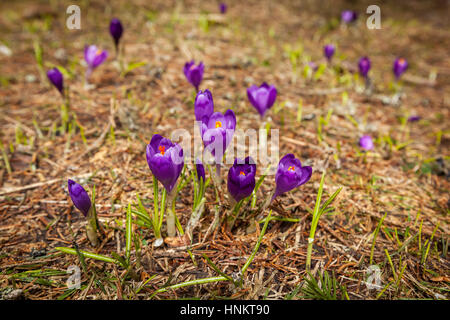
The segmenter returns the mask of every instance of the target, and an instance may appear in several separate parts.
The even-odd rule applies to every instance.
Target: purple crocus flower
[[[213,98],[211,92],[207,89],[204,91],[199,91],[196,96],[194,105],[195,107],[195,116],[197,121],[201,121],[205,116],[209,118],[214,111],[214,107]]]
[[[158,134],[154,134],[146,149],[146,156],[148,165],[153,174],[164,186],[168,193],[173,189],[184,165],[183,150],[178,144],[174,143],[169,139],[165,138]]]
[[[204,184],[206,180],[205,170],[204,166],[200,160],[198,159],[196,159],[196,165],[195,163],[196,168],[197,176],[199,182],[202,178]]]
[[[233,165],[229,170],[228,175],[228,181],[227,183],[228,191],[235,201],[238,202],[247,197],[251,195],[255,187],[255,183],[256,165],[254,161],[251,157],[246,157],[243,162],[241,159],[236,158]]]
[[[222,3],[219,4],[219,8],[221,13],[223,14],[226,13],[227,9],[227,5],[226,4],[222,2]]]
[[[201,61],[197,67],[193,59],[191,62],[186,63],[183,70],[185,75],[187,79],[196,89],[198,92],[198,88],[203,78],[204,69],[204,65]]]
[[[402,58],[398,58],[394,61],[393,68],[393,72],[397,80],[398,79],[399,79],[402,74],[408,69],[408,63],[406,59]]]
[[[68,181],[68,186],[69,194],[73,203],[77,209],[78,209],[82,212],[85,217],[87,216],[91,207],[91,200],[89,196],[85,190],[81,185],[70,179]]]
[[[229,108],[224,114],[217,112],[212,113],[211,117],[204,116],[201,125],[201,134],[205,149],[208,149],[216,159],[216,163],[220,163],[227,147],[231,141],[235,131],[236,125],[236,117],[234,112]]]
[[[345,10],[341,12],[341,20],[345,23],[350,23],[356,21],[356,20],[358,16],[356,12],[351,10]]]
[[[420,120],[421,118],[421,117],[417,115],[412,115],[414,116],[410,116],[407,120],[409,122],[415,122]]]
[[[302,185],[307,182],[311,178],[312,172],[312,167],[308,166],[302,166],[300,160],[295,158],[294,154],[287,154],[280,160],[278,166],[275,178],[276,184],[276,188],[272,200],[278,196],[293,189]]]
[[[335,46],[331,44],[329,44],[324,46],[324,54],[328,61],[332,61],[331,60],[335,52]]]
[[[89,77],[93,70],[96,68],[105,61],[108,56],[108,52],[104,49],[103,51],[99,49],[94,45],[89,45],[91,46],[86,46],[84,52],[84,57],[86,62],[88,66],[88,70],[87,71],[86,76]]]
[[[361,148],[367,150],[371,150],[374,148],[374,144],[372,139],[371,136],[367,135],[365,135],[361,137],[359,141],[359,144]]]
[[[311,61],[307,63],[308,67],[313,71],[314,71],[314,72],[318,70],[318,66],[316,62],[312,61]]]
[[[260,114],[262,119],[265,113],[272,107],[276,99],[277,95],[277,91],[274,85],[269,86],[265,81],[260,87],[253,85],[247,89],[248,98],[250,102],[256,109]]]
[[[361,57],[358,64],[359,69],[359,73],[364,77],[367,78],[368,73],[371,67],[371,62],[369,58],[367,57]]]
[[[109,29],[110,31],[111,36],[113,37],[116,49],[117,50],[120,38],[121,38],[123,31],[123,27],[120,20],[116,18],[113,18],[110,23]]]
[[[50,81],[58,90],[62,95],[63,93],[63,76],[61,72],[60,72],[58,68],[54,68],[47,71],[47,76]]]

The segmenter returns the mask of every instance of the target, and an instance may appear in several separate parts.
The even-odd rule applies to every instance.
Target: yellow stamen
[[[101,54],[102,52],[99,48],[96,52],[96,54],[97,56]]]
[[[159,146],[160,153],[163,155],[165,154],[165,147],[163,146]]]
[[[404,58],[400,58],[399,61],[400,64],[404,64],[405,63],[405,59]]]
[[[245,173],[242,171],[240,171],[240,175],[244,175],[245,177]]]
[[[290,166],[288,169],[288,170],[296,172],[295,171],[295,167],[294,166]]]
[[[220,121],[216,121],[215,126],[217,128],[222,127],[222,123]]]

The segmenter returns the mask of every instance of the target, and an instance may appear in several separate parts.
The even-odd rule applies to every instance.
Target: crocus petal
[[[63,91],[63,76],[61,72],[60,72],[58,68],[53,68],[47,72],[47,76],[50,81],[58,90],[61,94]]]
[[[169,193],[172,190],[181,172],[184,165],[183,150],[179,145],[166,138],[156,133],[152,138],[146,149],[146,156],[148,165],[153,174],[164,186]]]
[[[294,154],[286,154],[281,160],[280,159],[275,177],[276,184],[276,188],[272,200],[278,196],[295,188],[300,186],[305,183],[311,178],[312,172],[312,168],[308,166],[302,167],[300,160],[295,158]]]
[[[235,159],[233,166],[229,169],[228,176],[227,185],[228,191],[235,201],[238,202],[243,199],[251,195],[255,187],[255,183],[256,165],[251,157],[247,157],[243,161],[239,159]]]
[[[202,120],[204,116],[209,117],[214,111],[214,105],[212,95],[210,91],[206,90],[203,92],[200,90],[197,94],[194,105],[195,116],[197,121],[201,121]]]
[[[372,140],[371,136],[367,135],[365,135],[361,137],[359,141],[359,144],[361,148],[367,150],[371,150],[374,148],[374,144]]]
[[[267,110],[271,108],[275,101],[277,94],[277,90],[273,85],[271,86],[264,82],[258,87],[253,85],[247,89],[247,95],[249,100],[252,105],[259,113],[263,117]]]
[[[117,46],[122,35],[123,31],[123,27],[119,19],[115,18],[113,18],[110,23],[110,33],[114,40],[116,46]]]
[[[87,193],[83,187],[74,181],[70,179],[68,181],[68,186],[69,194],[75,207],[80,210],[83,214],[85,216],[87,216],[89,211],[91,207],[91,201],[88,194]]]

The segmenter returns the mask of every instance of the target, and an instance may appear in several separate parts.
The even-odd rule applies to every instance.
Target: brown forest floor
[[[145,158],[145,147],[154,132],[169,136],[175,128],[193,128],[192,88],[181,71],[185,62],[191,59],[205,62],[205,77],[201,87],[212,90],[216,111],[235,110],[239,129],[259,128],[259,118],[248,102],[245,89],[251,84],[274,83],[279,91],[276,104],[269,112],[271,126],[280,130],[280,155],[291,152],[314,169],[311,181],[280,198],[271,207],[275,216],[299,218],[299,222],[271,221],[258,252],[240,289],[226,282],[192,286],[161,293],[155,299],[194,297],[205,299],[261,299],[308,298],[299,287],[305,288],[305,263],[311,216],[305,208],[313,208],[322,170],[326,169],[325,199],[339,187],[343,187],[331,213],[321,218],[316,235],[312,270],[316,277],[326,269],[339,282],[338,299],[346,291],[349,299],[449,298],[450,276],[448,255],[449,217],[449,130],[450,78],[448,1],[410,1],[406,4],[381,4],[382,30],[368,30],[365,25],[365,10],[371,1],[275,1],[228,1],[228,13],[220,16],[216,2],[194,1],[127,1],[110,3],[106,1],[81,1],[82,29],[73,31],[65,28],[67,1],[10,1],[0,3],[0,41],[13,51],[10,57],[0,53],[0,126],[4,150],[0,164],[0,297],[6,298],[13,289],[21,289],[22,296],[31,299],[145,299],[162,286],[216,275],[201,255],[206,254],[227,275],[238,271],[254,248],[259,231],[245,232],[256,216],[255,210],[248,210],[246,220],[239,220],[232,232],[223,228],[201,242],[213,218],[214,193],[208,188],[207,208],[193,239],[194,264],[184,248],[152,248],[153,231],[135,226],[134,231],[143,237],[140,265],[133,250],[132,261],[140,279],[125,278],[125,271],[117,266],[87,258],[81,290],[67,290],[67,266],[80,264],[78,257],[57,252],[54,247],[78,244],[79,248],[110,256],[110,252],[125,253],[125,207],[136,200],[137,191],[143,199],[152,199],[152,177]],[[119,17],[124,24],[125,61],[147,63],[120,78],[112,56],[92,74],[96,89],[86,90],[83,85],[83,46],[94,43],[113,52],[113,44],[107,30],[110,18]],[[64,82],[69,85],[72,110],[78,123],[70,136],[55,130],[60,124],[60,98],[56,90],[40,78],[32,42],[42,45],[45,70],[60,64],[72,73]],[[94,185],[97,191],[97,210],[106,235],[100,248],[92,248],[85,237],[83,216],[74,208],[67,192],[67,178],[74,178],[91,192]],[[339,77],[328,67],[318,81],[301,76],[306,61],[323,62],[322,48],[328,41],[338,44],[336,63],[344,67]],[[395,56],[405,56],[411,65],[404,78],[404,95],[399,105],[382,103],[380,95],[391,96],[388,83],[393,80],[391,69]],[[372,60],[371,74],[377,93],[368,97],[354,89],[352,78],[358,58],[368,54]],[[380,265],[383,291],[367,289],[365,282],[374,232],[383,215],[387,213],[376,241],[372,263]],[[192,204],[192,184],[188,184],[178,197],[176,211],[183,227],[188,221]],[[347,29],[333,22],[346,7],[360,12],[359,21]],[[376,150],[366,155],[358,153],[357,141],[364,132],[377,138]],[[267,177],[258,194],[258,204],[274,186],[273,177]],[[333,109],[329,123],[322,128],[322,142],[318,140],[319,117],[325,117]],[[288,53],[303,47],[295,73]],[[417,113],[423,120],[405,124],[401,119]],[[298,99],[303,100],[302,121],[297,121]],[[111,102],[115,99],[117,107],[111,117]],[[437,72],[436,82],[428,78],[432,72]],[[114,137],[108,129],[110,122],[114,128]],[[12,171],[5,165],[5,153]],[[385,249],[393,261],[391,267]]]

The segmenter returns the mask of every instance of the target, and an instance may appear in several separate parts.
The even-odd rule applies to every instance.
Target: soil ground
[[[322,172],[326,170],[324,199],[343,186],[330,212],[322,216],[316,232],[311,271],[316,280],[325,271],[337,282],[336,294],[338,299],[448,299],[450,286],[448,251],[449,221],[449,174],[450,34],[448,1],[414,1],[380,4],[382,30],[368,30],[365,11],[372,1],[228,1],[227,14],[220,14],[217,2],[193,1],[128,1],[81,1],[81,30],[66,29],[66,1],[1,1],[0,6],[0,43],[12,50],[10,55],[0,52],[0,124],[3,149],[0,164],[0,297],[35,299],[169,299],[185,298],[218,299],[324,299],[323,280],[317,293],[309,295],[305,266],[311,217]],[[195,265],[185,248],[168,245],[152,248],[153,231],[134,224],[141,246],[140,255],[133,246],[131,264],[137,275],[133,280],[121,266],[86,258],[86,270],[82,269],[80,289],[67,289],[67,267],[81,264],[78,256],[60,253],[55,247],[74,247],[108,256],[125,253],[125,220],[127,204],[136,202],[137,192],[152,211],[152,176],[145,159],[145,147],[155,132],[169,137],[176,128],[186,128],[194,133],[193,90],[182,72],[184,63],[193,59],[205,63],[205,75],[200,88],[212,90],[216,111],[235,110],[238,129],[257,129],[263,125],[247,98],[246,87],[264,82],[277,86],[277,101],[264,120],[280,133],[280,156],[290,152],[314,169],[310,182],[278,198],[269,208],[277,219],[270,222],[260,247],[239,288],[226,281],[192,286],[151,295],[162,286],[218,275],[203,258],[204,253],[226,274],[238,273],[255,246],[262,224],[254,228],[259,206],[274,187],[274,176],[267,176],[257,194],[257,209],[247,206],[231,231],[223,225],[204,239],[214,216],[215,197],[212,187],[208,187],[206,209],[193,235],[191,250]],[[95,184],[97,213],[103,229],[101,246],[93,249],[85,235],[86,219],[74,208],[67,191],[68,177],[84,185],[90,194]],[[70,87],[71,123],[69,133],[61,130],[61,98],[40,71],[35,55],[37,46],[42,49],[43,71],[57,65],[66,68],[65,85]],[[90,91],[84,85],[83,46],[94,43],[110,52],[110,58],[92,74]],[[114,59],[114,46],[107,27],[112,16],[120,18],[125,28],[122,40],[124,64],[141,63],[121,77]],[[175,208],[182,227],[188,222],[192,209],[193,189],[191,181],[180,191]],[[367,55],[372,59],[372,94],[361,91],[361,81],[356,75],[358,58]],[[398,55],[407,58],[410,67],[402,77],[400,100],[394,102],[392,64]],[[378,265],[382,289],[369,289],[365,283],[369,266]],[[340,11],[350,8],[360,13],[357,22],[344,27],[339,21]],[[359,150],[358,138],[369,133],[375,140],[375,149],[369,153]],[[329,67],[323,57],[323,45],[335,42],[338,50]],[[310,61],[327,66],[321,76],[305,75],[305,67]],[[422,117],[418,122],[405,121],[412,114]],[[225,216],[231,208],[223,204],[219,215]],[[372,249],[375,230],[385,215]],[[228,167],[221,171],[225,180]],[[258,178],[264,172],[258,167]]]

